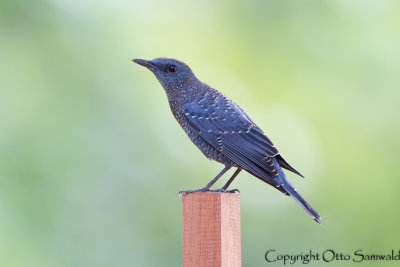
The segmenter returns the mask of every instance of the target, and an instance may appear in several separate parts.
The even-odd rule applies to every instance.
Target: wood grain
[[[203,193],[197,193],[183,194],[182,199],[182,266],[187,267],[204,266],[211,267],[218,266],[234,267],[241,266],[241,248],[240,225],[240,193],[227,193],[205,192]]]

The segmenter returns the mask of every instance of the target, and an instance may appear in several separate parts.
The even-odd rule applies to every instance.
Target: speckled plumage
[[[186,64],[178,60],[169,58],[157,58],[150,61],[137,59],[133,61],[146,67],[153,72],[165,90],[172,113],[193,143],[201,150],[204,155],[225,165],[224,169],[204,188],[185,192],[200,191],[208,191],[212,184],[231,167],[237,167],[238,169],[228,182],[221,190],[226,190],[238,173],[243,169],[287,195],[292,196],[318,223],[322,220],[316,211],[304,200],[287,179],[281,168],[287,169],[301,176],[299,172],[292,167],[283,159],[274,145],[264,133],[238,105],[221,92],[200,81]]]

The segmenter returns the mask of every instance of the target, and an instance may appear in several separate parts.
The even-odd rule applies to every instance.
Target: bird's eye
[[[169,65],[167,69],[168,69],[169,72],[176,72],[177,68],[175,65]]]

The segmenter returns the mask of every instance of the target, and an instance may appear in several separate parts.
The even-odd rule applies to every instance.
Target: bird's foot
[[[192,193],[201,192],[205,192],[210,191],[209,189],[201,188],[202,189],[189,190],[185,190],[179,191],[179,195]]]
[[[241,192],[237,189],[227,190],[223,188],[218,188],[220,189],[208,190],[212,192],[216,192],[231,193],[239,193]]]
[[[179,195],[192,193],[201,192],[213,192],[230,193],[236,193],[236,192],[240,193],[239,189],[227,190],[223,188],[215,189],[210,190],[212,189],[200,188],[202,189],[190,190],[184,190],[179,192]]]

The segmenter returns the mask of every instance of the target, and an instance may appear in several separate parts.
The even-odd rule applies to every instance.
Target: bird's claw
[[[205,192],[209,191],[209,190],[201,188],[202,189],[189,190],[185,190],[179,191],[179,195],[192,193],[201,192]]]
[[[229,190],[226,192],[231,193],[240,193],[240,190],[238,189],[231,189],[233,190]]]
[[[208,190],[211,192],[215,192],[230,193],[236,193],[236,192],[240,193],[241,192],[237,189],[227,190],[223,188],[218,188],[220,189]]]
[[[221,188],[220,189],[216,189],[215,192],[219,192],[230,193],[240,193],[239,189],[225,190],[227,189]],[[211,191],[213,191],[212,189]]]
[[[241,192],[237,189],[227,190],[223,188],[215,189],[208,189],[200,188],[202,189],[191,190],[187,190],[179,191],[179,195],[192,193],[201,192],[213,192],[230,193],[239,193]]]

